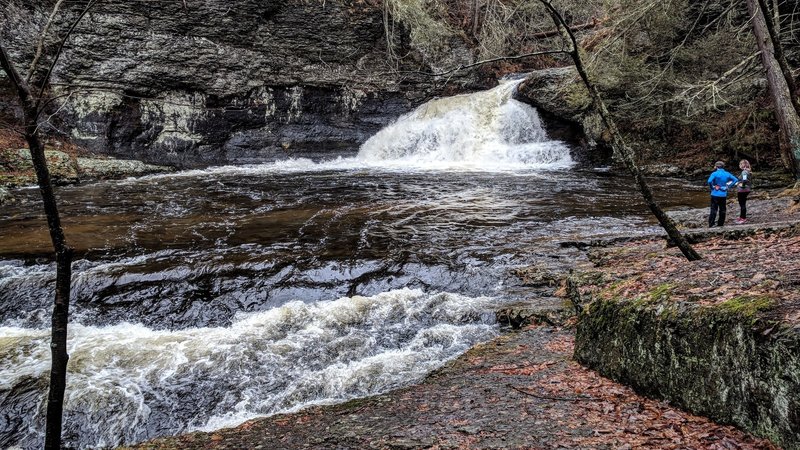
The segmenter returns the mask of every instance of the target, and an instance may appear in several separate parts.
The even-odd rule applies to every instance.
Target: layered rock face
[[[432,77],[407,73],[408,69],[430,71],[400,32],[392,54],[408,56],[399,62],[388,56],[382,8],[360,0],[246,0],[235,2],[220,0],[195,0],[163,2],[110,0],[98,3],[74,31],[55,69],[53,80],[56,93],[67,99],[59,113],[65,123],[63,128],[74,142],[98,153],[186,167],[225,163],[256,163],[289,156],[318,157],[356,151],[358,145],[385,124],[430,97],[441,93]],[[50,2],[12,2],[3,34],[14,37],[22,33],[17,29],[33,22],[41,30]],[[16,39],[7,44],[21,67],[27,67],[35,49],[32,40]],[[63,32],[79,11],[67,3],[56,28]],[[469,89],[470,79],[449,78],[449,86]],[[456,57],[468,59],[470,54],[456,42]]]

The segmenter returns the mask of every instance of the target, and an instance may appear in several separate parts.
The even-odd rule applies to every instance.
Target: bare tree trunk
[[[796,112],[800,115],[800,101],[798,101],[797,88],[791,69],[788,64],[780,39],[779,20],[778,8],[777,4],[773,5],[774,14],[770,15],[766,0],[758,0],[758,4],[765,18],[765,25],[769,36],[773,46],[775,58],[787,83],[791,102]]]
[[[472,36],[476,39],[478,38],[479,26],[480,2],[480,0],[473,0],[472,10],[473,14],[472,20],[473,18],[472,27]]]
[[[15,88],[24,114],[24,134],[29,146],[31,156],[43,202],[51,239],[56,256],[57,269],[55,301],[52,318],[51,354],[52,354],[46,423],[45,449],[60,449],[61,439],[63,403],[66,382],[66,373],[69,356],[67,352],[67,331],[70,293],[72,250],[68,245],[61,226],[56,200],[47,165],[43,145],[39,136],[39,128],[38,123],[39,111],[28,84],[15,69],[2,43],[0,43],[0,65]]]
[[[774,112],[781,131],[780,147],[782,159],[786,168],[791,171],[796,180],[800,181],[800,118],[797,111],[800,106],[793,103],[792,93],[787,78],[792,79],[791,71],[786,66],[786,71],[782,70],[778,56],[783,56],[782,47],[773,45],[768,24],[765,16],[768,12],[760,7],[760,3],[764,4],[763,0],[747,0],[748,11],[752,17],[751,21],[753,30],[761,55],[762,63],[765,69],[766,77],[774,108]]]
[[[558,11],[552,6],[548,0],[539,0],[548,10],[557,28],[561,29],[566,42],[570,45],[569,53],[580,76],[591,96],[595,107],[598,111],[605,125],[612,137],[611,144],[614,152],[621,158],[628,169],[632,174],[641,193],[647,205],[669,237],[679,248],[685,257],[690,261],[702,259],[680,232],[674,222],[660,207],[655,200],[652,192],[635,160],[634,151],[625,143],[595,85],[590,81],[582,61],[578,45],[574,35]]]
[[[68,40],[80,22],[96,4],[103,0],[88,0],[81,13],[73,21],[53,54],[47,71],[39,80],[33,81],[23,78],[14,66],[2,42],[0,42],[0,66],[6,73],[10,82],[17,92],[18,99],[23,111],[24,136],[28,144],[41,196],[56,260],[56,288],[51,329],[51,361],[44,449],[57,450],[61,448],[62,419],[68,359],[67,339],[70,297],[71,291],[71,269],[73,250],[68,245],[61,224],[55,195],[46,161],[44,145],[40,137],[39,119],[46,106],[45,93],[54,69]],[[37,65],[49,30],[63,1],[58,0],[41,34],[35,57],[28,71],[28,76],[35,80]]]

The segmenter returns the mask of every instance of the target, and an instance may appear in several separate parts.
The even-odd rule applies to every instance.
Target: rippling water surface
[[[232,425],[252,417],[374,394],[415,382],[446,361],[499,333],[492,311],[497,304],[521,300],[530,294],[508,270],[565,256],[559,241],[652,232],[654,225],[628,179],[603,171],[574,171],[566,144],[548,140],[533,109],[509,100],[507,90],[477,98],[470,96],[426,105],[367,142],[358,156],[319,163],[296,159],[250,167],[226,167],[58,188],[67,239],[78,250],[74,267],[70,359],[65,417],[65,444],[83,448],[131,443],[160,435]],[[41,443],[49,356],[48,331],[55,276],[37,190],[17,190],[20,201],[0,213],[0,447],[37,448]],[[706,194],[686,189],[683,181],[666,179],[653,182],[666,206],[700,206]]]

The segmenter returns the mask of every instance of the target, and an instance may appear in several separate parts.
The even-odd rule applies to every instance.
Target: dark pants
[[[709,221],[709,227],[713,227],[716,219],[717,219],[717,214],[719,211],[719,216],[716,222],[717,226],[723,226],[725,221],[726,215],[726,204],[727,198],[723,197],[711,196],[711,201]]]
[[[740,207],[740,213],[739,217],[743,219],[746,219],[747,210],[746,205],[747,199],[749,192],[738,192],[737,196],[739,205]]]

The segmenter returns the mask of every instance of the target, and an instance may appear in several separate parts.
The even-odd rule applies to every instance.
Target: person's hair
[[[723,168],[725,165],[723,161],[716,161],[714,165],[715,168]]]
[[[739,164],[740,169],[751,171],[751,166],[748,160],[744,159],[742,159]]]

